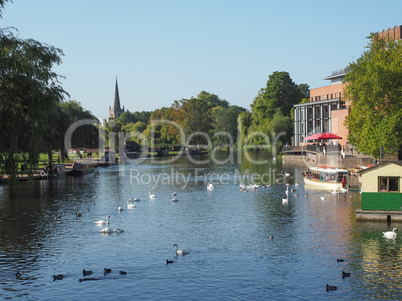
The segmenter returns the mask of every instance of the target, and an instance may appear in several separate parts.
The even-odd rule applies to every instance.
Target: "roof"
[[[394,164],[402,167],[402,161],[389,161],[372,167],[370,167],[361,171],[362,174],[367,172],[372,171],[375,169],[381,168],[391,164]]]

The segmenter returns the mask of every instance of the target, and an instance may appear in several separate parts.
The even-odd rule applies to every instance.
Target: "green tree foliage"
[[[280,72],[276,71],[270,75],[265,89],[260,91],[252,105],[252,111],[257,123],[264,119],[271,120],[276,112],[280,112],[285,116],[290,116],[290,112],[294,105],[300,102],[302,98],[306,97],[308,86],[304,84],[300,86],[296,85],[292,80],[288,72]]]
[[[267,145],[267,139],[271,143],[276,141],[276,145],[271,145],[278,149],[284,142],[290,142],[293,131],[293,123],[292,119],[293,105],[300,103],[304,99],[309,99],[309,86],[306,84],[295,84],[287,72],[280,72],[276,71],[270,75],[265,88],[260,89],[251,106],[252,110],[252,116],[251,121],[246,119],[251,124],[247,129],[247,135],[250,137],[249,144],[256,145]],[[242,132],[242,141],[245,139]],[[278,138],[273,139],[274,136]],[[244,114],[242,117],[246,117]]]
[[[214,140],[213,142],[217,145],[221,145],[233,143],[234,145],[237,141],[238,137],[238,117],[240,113],[246,112],[246,109],[238,106],[230,106],[225,108],[218,106],[219,107],[212,108],[211,115],[214,136]],[[217,135],[217,133],[225,133],[221,135]]]
[[[350,132],[348,139],[351,144],[355,145],[360,152],[379,158],[380,146],[384,145],[384,152],[390,155],[394,154],[401,149],[402,140],[402,41],[389,41],[381,39],[377,34],[372,34],[367,49],[357,61],[349,64],[345,82],[344,94],[346,98],[351,100],[350,114],[346,119],[346,124]]]
[[[200,94],[197,95],[197,99],[205,101],[210,108],[217,107],[227,108],[231,105],[225,100],[220,99],[217,95],[209,93],[205,91],[201,91]]]
[[[12,30],[6,29],[0,29],[0,57],[1,61],[0,70],[0,126],[1,152],[7,153],[6,166],[7,173],[15,175],[17,168],[14,156],[17,152],[29,154],[25,161],[32,167],[37,159],[40,149],[44,147],[46,134],[52,126],[48,121],[57,104],[67,94],[59,84],[59,75],[52,71],[52,66],[61,64],[62,50],[43,44],[32,39],[26,40],[20,39],[15,36]]]

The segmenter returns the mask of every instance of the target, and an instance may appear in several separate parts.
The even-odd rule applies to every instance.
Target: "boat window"
[[[379,177],[379,192],[399,192],[399,178],[397,177]]]

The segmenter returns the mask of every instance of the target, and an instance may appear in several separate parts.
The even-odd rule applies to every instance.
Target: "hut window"
[[[379,192],[399,192],[399,182],[397,177],[380,177],[379,180]]]

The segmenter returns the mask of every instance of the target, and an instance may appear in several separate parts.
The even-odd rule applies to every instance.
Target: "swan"
[[[133,199],[129,199],[127,202],[127,207],[128,209],[132,209],[137,207],[137,205],[131,204],[131,200]]]
[[[170,198],[168,198],[170,202],[177,202],[180,201],[176,198],[173,198],[173,199],[169,197]]]
[[[176,254],[179,255],[184,255],[189,254],[189,252],[185,250],[181,249],[179,249],[177,244],[174,244],[173,247],[176,247]]]
[[[111,233],[124,232],[124,230],[117,228],[116,227],[113,231],[111,228],[107,227],[104,228],[100,231],[103,233]]]
[[[282,204],[288,204],[288,198],[284,199],[282,199]]]
[[[207,187],[207,191],[208,190],[210,191],[214,189],[214,185],[212,183],[208,183]]]
[[[325,196],[322,196],[321,199],[323,202],[325,200]]]
[[[289,187],[287,187],[287,190],[285,192],[288,197],[289,194]]]
[[[391,231],[383,232],[384,237],[389,238],[387,239],[391,239],[396,238],[397,235],[395,231],[397,231],[397,228],[395,228]]]
[[[97,221],[94,223],[98,225],[102,225],[106,224],[109,225],[109,221],[110,215],[107,215],[106,217],[106,221],[102,220]]]
[[[155,199],[156,197],[157,196],[153,194],[152,195],[150,191],[149,194],[149,198],[151,199]]]

